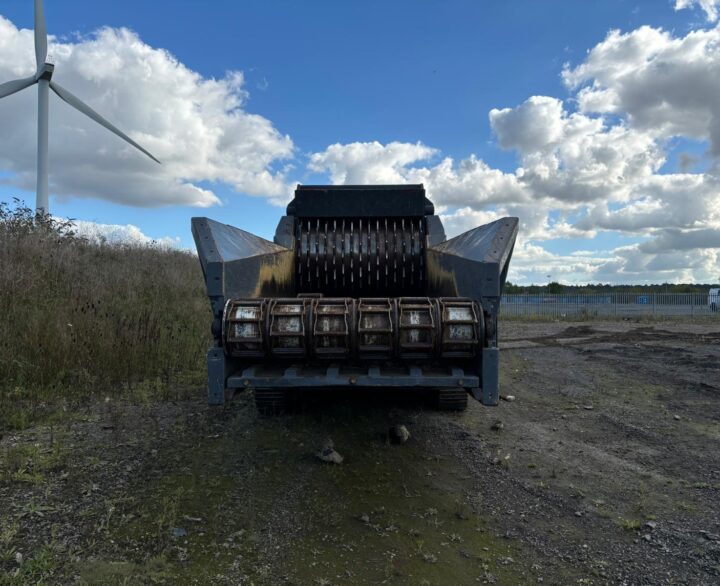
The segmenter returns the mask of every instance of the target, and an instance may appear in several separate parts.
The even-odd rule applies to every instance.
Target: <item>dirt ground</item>
[[[508,323],[502,327],[502,394],[516,397],[492,409],[472,402],[465,414],[431,412],[407,396],[310,395],[295,414],[263,419],[255,413],[251,395],[239,396],[225,409],[208,409],[200,389],[188,400],[129,404],[108,399],[69,416],[66,424],[36,428],[0,439],[0,584],[284,584],[307,585],[372,584],[720,584],[720,325],[614,322]],[[328,436],[345,459],[341,465],[323,464],[314,455]],[[388,425],[405,423],[413,437],[403,446],[388,442]]]

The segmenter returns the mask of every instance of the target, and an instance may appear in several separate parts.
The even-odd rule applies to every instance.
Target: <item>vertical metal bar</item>
[[[40,214],[49,214],[48,159],[48,136],[49,114],[49,80],[41,78],[38,82],[38,134],[37,159],[36,211]]]

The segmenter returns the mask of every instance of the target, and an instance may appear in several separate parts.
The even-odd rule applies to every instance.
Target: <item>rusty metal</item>
[[[312,305],[312,344],[314,356],[321,359],[347,359],[351,358],[354,340],[355,304],[354,299],[343,299],[321,298],[314,301]]]
[[[308,310],[312,305],[312,299],[276,299],[268,300],[269,309],[268,314],[268,348],[271,356],[279,358],[306,358],[308,354],[307,332]]]
[[[482,328],[480,324],[482,316],[477,304],[474,300],[459,298],[441,298],[437,300],[441,327],[440,344],[439,353],[442,358],[472,358],[477,355],[480,344]]]
[[[333,360],[356,362],[400,360],[410,362],[436,358],[475,358],[483,342],[484,322],[477,301],[460,298],[359,298],[329,298],[305,295],[291,299],[241,299],[228,302],[224,320],[224,345],[229,356],[250,357]]]
[[[435,353],[437,334],[436,327],[436,304],[430,298],[400,298],[397,303],[398,311],[398,353],[400,358],[406,360],[430,359]]]
[[[223,318],[223,333],[226,352],[231,356],[241,358],[256,358],[265,356],[264,342],[265,338],[265,323],[267,307],[267,299],[239,299],[237,300],[229,300],[226,305]]]
[[[358,345],[358,357],[362,360],[388,360],[392,358],[395,346],[394,338],[397,309],[395,300],[384,298],[360,299],[358,305],[358,325],[357,329]]]

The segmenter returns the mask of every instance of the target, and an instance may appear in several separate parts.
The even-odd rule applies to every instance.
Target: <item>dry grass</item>
[[[70,223],[35,217],[32,211],[16,203],[12,206],[0,203],[0,381],[0,429],[23,427],[54,410],[61,401],[65,407],[99,394],[115,395],[151,381],[153,389],[167,389],[190,376],[197,381],[202,375],[205,349],[208,345],[211,316],[198,259],[189,253],[152,247],[113,246],[93,244],[75,236]]]

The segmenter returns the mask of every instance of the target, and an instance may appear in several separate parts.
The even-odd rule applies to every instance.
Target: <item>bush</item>
[[[202,376],[211,315],[198,260],[190,253],[156,247],[124,246],[91,243],[75,235],[71,221],[58,221],[48,216],[38,217],[16,200],[13,206],[0,202],[0,394],[0,428],[24,425],[33,419],[33,414],[12,421],[7,416],[16,401],[32,405],[41,411],[44,404],[60,397],[83,399],[98,393],[114,395],[139,383],[159,379],[166,387],[183,377]]]

